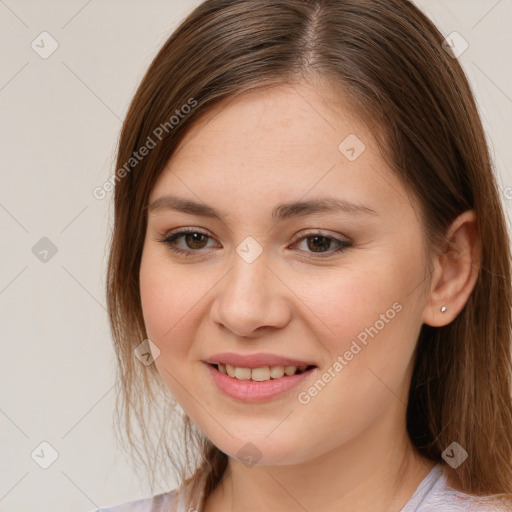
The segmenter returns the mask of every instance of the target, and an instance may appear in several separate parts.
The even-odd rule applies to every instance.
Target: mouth
[[[227,363],[203,361],[216,389],[223,395],[238,402],[252,403],[269,401],[276,398],[291,399],[290,394],[293,389],[304,383],[319,371],[318,366],[311,364],[289,364],[283,365],[275,364],[261,366],[262,362],[254,363],[244,362],[252,366],[235,366]],[[291,363],[292,359],[286,362]]]
[[[216,363],[209,363],[212,368],[225,375],[233,379],[256,382],[262,382],[290,377],[303,374],[317,367],[314,365],[302,365],[298,366],[290,365],[285,366],[281,365],[267,366],[263,366],[255,368],[241,367],[228,364]]]

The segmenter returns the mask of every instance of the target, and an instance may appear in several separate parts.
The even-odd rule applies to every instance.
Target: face
[[[183,409],[214,444],[231,457],[266,464],[293,464],[308,460],[347,444],[396,409],[404,416],[415,345],[426,304],[424,242],[417,206],[382,158],[367,126],[347,109],[328,101],[327,97],[304,84],[253,91],[218,105],[190,129],[150,193],[150,210],[140,272],[141,299],[148,337],[159,350],[155,363],[160,375]]]

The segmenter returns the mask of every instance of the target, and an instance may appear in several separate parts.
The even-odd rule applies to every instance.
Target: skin
[[[226,474],[206,503],[206,512],[263,510],[390,511],[402,508],[434,464],[418,454],[406,434],[405,415],[416,341],[423,322],[435,326],[449,324],[462,309],[477,279],[479,251],[475,212],[467,211],[455,220],[447,234],[451,244],[445,254],[427,257],[418,207],[384,161],[368,127],[338,100],[336,109],[329,94],[304,82],[252,91],[218,105],[190,129],[151,191],[149,204],[166,193],[208,204],[226,214],[224,221],[167,209],[149,214],[140,272],[140,290],[147,335],[161,351],[155,362],[160,375],[183,409],[215,445],[230,457]],[[266,352],[312,361],[319,367],[303,386],[265,402],[248,404],[229,398],[216,388],[202,360],[223,350],[247,354]],[[371,207],[378,215],[324,212],[275,223],[270,214],[278,203],[326,197],[344,198]],[[403,307],[325,387],[305,405],[297,400],[298,391],[307,390],[351,345],[352,341],[397,302]],[[187,256],[174,253],[160,238],[182,226],[196,228],[210,237],[199,242],[181,237],[175,244],[191,253]],[[354,134],[367,146],[357,159],[350,162],[337,147],[350,134]],[[261,245],[262,254],[250,264],[237,254],[236,247],[249,235]],[[351,241],[354,245],[337,254],[324,238],[321,252],[315,252],[310,236],[319,235]],[[262,455],[255,466],[236,459],[239,450],[251,441]]]

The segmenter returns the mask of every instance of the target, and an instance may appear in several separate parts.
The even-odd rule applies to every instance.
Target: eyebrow
[[[324,198],[316,199],[305,201],[299,201],[279,204],[272,212],[272,218],[278,223],[293,217],[302,217],[317,213],[331,213],[344,212],[352,214],[378,216],[377,212],[371,208],[365,205],[338,198],[328,197]],[[165,195],[154,200],[148,207],[149,213],[154,213],[165,210],[174,210],[190,214],[219,220],[225,222],[227,215],[206,204],[170,195]]]

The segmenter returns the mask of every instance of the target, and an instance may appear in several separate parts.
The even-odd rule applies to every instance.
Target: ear
[[[472,210],[468,210],[456,218],[451,225],[447,233],[447,242],[444,251],[435,257],[429,293],[423,315],[423,322],[434,327],[447,325],[458,315],[465,305],[473,289],[477,279],[480,267],[480,238],[478,230],[476,213]],[[447,307],[445,312],[440,311],[443,306]]]

